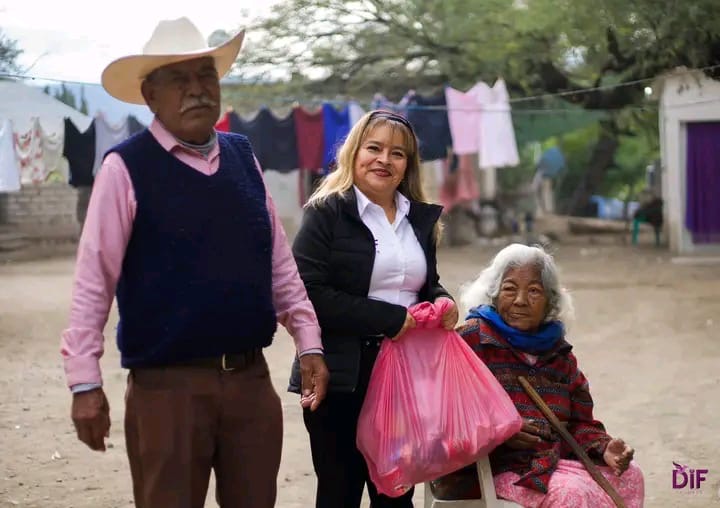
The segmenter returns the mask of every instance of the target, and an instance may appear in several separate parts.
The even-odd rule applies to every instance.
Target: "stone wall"
[[[42,185],[23,187],[20,192],[10,193],[0,193],[0,224],[18,229],[28,233],[41,235],[50,234],[77,229],[76,207],[77,203],[77,190],[69,185],[60,183]]]

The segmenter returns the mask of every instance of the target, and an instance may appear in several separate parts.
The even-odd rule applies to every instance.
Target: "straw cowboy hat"
[[[142,54],[122,57],[111,62],[102,72],[102,85],[109,94],[122,101],[135,104],[146,104],[141,92],[141,83],[149,73],[162,66],[202,57],[214,57],[219,77],[223,76],[229,71],[241,48],[244,37],[244,30],[223,44],[215,47],[209,47],[199,30],[189,19],[183,17],[178,19],[161,21],[157,26],[148,42],[144,45]]]

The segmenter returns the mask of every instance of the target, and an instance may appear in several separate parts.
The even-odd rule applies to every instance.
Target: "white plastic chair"
[[[481,499],[466,500],[438,500],[434,499],[429,481],[425,483],[425,508],[523,508],[518,504],[497,498],[494,485],[492,472],[488,456],[478,459],[477,466],[478,477],[481,494]]]

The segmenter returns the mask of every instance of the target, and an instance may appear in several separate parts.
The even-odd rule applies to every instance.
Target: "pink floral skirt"
[[[613,501],[593,479],[585,468],[579,461],[569,460],[560,460],[557,468],[552,474],[546,494],[524,487],[513,485],[521,477],[512,471],[494,476],[496,496],[519,504],[526,508],[615,508]],[[633,461],[621,477],[615,476],[609,467],[597,467],[624,500],[628,508],[642,508],[644,499],[644,481],[642,472]]]

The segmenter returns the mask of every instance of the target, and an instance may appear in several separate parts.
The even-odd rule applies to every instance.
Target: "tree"
[[[17,61],[18,57],[22,54],[22,50],[18,48],[17,43],[18,42],[5,35],[0,28],[0,73],[10,74],[21,73],[22,71]]]
[[[702,68],[720,64],[720,22],[716,0],[637,0],[633,2],[622,0],[474,0],[287,0],[275,6],[271,15],[255,27],[262,32],[263,44],[247,48],[242,65],[257,64],[323,79],[312,83],[334,93],[358,94],[380,90],[397,98],[410,88],[425,89],[448,83],[462,90],[479,80],[492,81],[503,75],[513,96],[563,93],[563,100],[588,110],[606,110],[610,112],[601,122],[601,129],[586,170],[569,207],[577,210],[600,185],[608,168],[613,167],[620,136],[628,133],[628,121],[621,109],[644,104],[643,82],[617,87],[613,85],[652,78],[679,65]],[[591,87],[591,91],[574,93]]]
[[[81,88],[81,90],[80,105],[78,109],[82,113],[86,115],[88,114],[88,104],[85,95],[85,90],[83,85]]]
[[[67,87],[63,82],[60,88],[55,90],[53,94],[56,99],[73,108],[78,110],[76,98],[74,94],[71,89]]]

